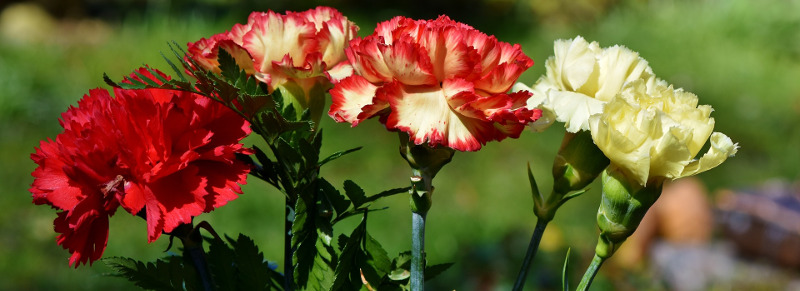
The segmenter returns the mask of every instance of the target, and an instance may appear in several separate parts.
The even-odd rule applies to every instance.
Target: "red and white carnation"
[[[344,47],[357,33],[358,27],[335,9],[327,7],[318,7],[304,12],[289,12],[281,14],[272,11],[264,12],[254,12],[250,15],[246,24],[237,24],[229,31],[188,44],[189,57],[193,59],[201,66],[214,72],[220,73],[218,57],[220,47],[235,58],[237,64],[249,74],[254,74],[258,80],[267,84],[270,91],[288,82],[296,83],[307,92],[317,82],[334,82],[353,71],[345,61]]]
[[[334,101],[328,114],[338,122],[346,121],[354,125],[377,115],[389,130],[400,130],[407,133],[415,144],[440,145],[463,151],[476,151],[489,141],[503,139],[507,137],[517,138],[527,123],[534,121],[542,115],[540,109],[525,109],[526,100],[532,96],[529,92],[507,93],[519,76],[534,63],[522,52],[519,46],[501,42],[465,24],[454,21],[444,15],[435,20],[414,20],[400,16],[379,24],[372,35],[352,40],[345,52],[355,74],[342,80],[330,91]]]

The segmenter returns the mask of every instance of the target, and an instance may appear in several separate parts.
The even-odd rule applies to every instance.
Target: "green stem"
[[[514,286],[512,290],[517,291],[523,290],[526,281],[530,266],[533,260],[538,249],[539,244],[541,240],[545,229],[549,221],[539,218],[538,219],[532,236],[521,268],[517,278]]]
[[[593,259],[590,265],[587,269],[578,286],[577,290],[582,291],[588,290],[591,284],[599,269],[605,260],[605,258],[602,258],[596,254],[595,254]]]
[[[285,226],[284,239],[284,290],[289,291],[293,290],[293,282],[294,284],[293,275],[294,270],[293,267],[293,256],[294,250],[292,246],[292,234],[293,220],[291,216],[293,216],[292,210],[294,206],[291,200],[287,197],[285,208],[285,215],[284,217],[285,221],[284,228]]]
[[[425,172],[414,169],[414,175],[411,179],[412,183],[411,199],[412,213],[412,252],[410,282],[410,290],[415,291],[419,291],[424,290],[424,282],[425,252],[424,248],[425,242],[425,227],[426,217],[431,205],[432,181],[432,176]]]
[[[410,286],[412,291],[424,290],[424,263],[425,253],[424,249],[425,233],[425,225],[426,213],[412,212],[412,256],[411,269]]]

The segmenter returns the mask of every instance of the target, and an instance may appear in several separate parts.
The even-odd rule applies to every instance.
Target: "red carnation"
[[[221,206],[241,195],[239,184],[245,184],[249,166],[235,158],[236,153],[251,153],[238,142],[250,133],[249,124],[237,114],[219,103],[197,94],[163,89],[128,90],[116,88],[113,99],[105,89],[93,89],[80,102],[62,115],[61,124],[65,130],[53,140],[42,141],[31,158],[39,165],[32,174],[35,178],[30,190],[35,204],[47,204],[61,211],[54,222],[56,232],[60,233],[56,242],[72,253],[69,264],[74,266],[99,259],[107,243],[108,233],[108,219],[119,206],[134,215],[144,211],[148,227],[148,242],[156,240],[162,232],[171,232],[177,225],[190,222],[193,217]]]

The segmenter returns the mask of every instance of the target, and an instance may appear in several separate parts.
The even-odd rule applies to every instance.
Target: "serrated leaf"
[[[365,231],[364,246],[364,260],[361,266],[362,273],[367,281],[370,285],[377,286],[381,285],[383,277],[392,271],[390,258],[379,242],[366,232]]]
[[[303,164],[303,168],[305,171],[312,170],[317,167],[317,162],[319,158],[319,152],[308,141],[304,139],[300,139],[298,142],[298,147],[301,154],[305,163]]]
[[[202,67],[196,63],[193,59],[189,58],[182,58],[188,54],[177,42],[174,41],[169,45],[174,56],[181,64],[186,70],[190,70],[193,67],[198,68]],[[188,82],[184,75],[182,71],[177,68],[170,60],[165,57],[166,62],[174,69],[175,75],[172,76],[177,77],[184,82]]]
[[[357,208],[366,202],[366,197],[363,189],[354,182],[350,180],[346,180],[344,183],[344,188],[346,196],[350,199],[354,207]]]
[[[129,83],[125,83],[123,82],[118,84],[120,88],[128,90],[131,89],[144,89],[148,87],[143,83],[137,80],[128,78],[127,81],[131,82]]]
[[[236,290],[237,285],[237,277],[234,260],[235,254],[233,250],[229,248],[227,244],[221,240],[210,240],[209,250],[208,254],[209,268],[213,276],[215,282],[219,290]]]
[[[268,290],[270,282],[268,274],[271,270],[268,264],[264,259],[263,254],[258,249],[252,239],[240,233],[233,247],[235,254],[235,260],[239,277],[238,286],[240,290]]]
[[[350,207],[350,201],[348,200],[326,180],[323,178],[319,178],[318,181],[321,192],[325,195],[325,197],[333,207],[337,215],[340,215]]]
[[[361,240],[364,234],[366,227],[366,219],[362,219],[361,223],[355,228],[349,237],[341,254],[335,272],[335,278],[331,290],[335,291],[342,290],[357,290],[362,285],[360,279],[360,272],[358,266],[358,261],[359,257],[364,255],[361,249]]]
[[[284,139],[278,139],[276,144],[277,156],[281,157],[281,163],[284,167],[284,171],[292,177],[298,177],[303,160],[302,156]]]
[[[186,281],[186,277],[195,279],[194,270],[190,268],[184,268],[181,257],[168,257],[164,260],[159,259],[154,263],[146,263],[128,258],[113,257],[103,260],[106,264],[116,272],[115,276],[126,278],[137,286],[144,289],[157,290],[183,290],[185,287],[195,289],[197,285]]]
[[[144,82],[146,86],[157,88],[161,86],[158,82],[154,81],[148,77],[147,77],[139,72],[138,70],[137,70],[133,72],[133,73],[140,78],[141,82]],[[160,74],[154,73],[154,75],[158,75]],[[131,79],[129,78],[128,78],[129,80]]]
[[[328,290],[332,284],[331,279],[333,275],[333,263],[336,255],[334,249],[330,244],[332,239],[332,229],[329,223],[315,215],[314,201],[313,197],[304,197],[308,195],[301,195],[295,205],[295,217],[292,228],[293,234],[292,238],[294,273],[295,282],[299,288],[309,290]]]
[[[219,63],[219,67],[221,71],[221,75],[226,78],[230,82],[234,82],[238,80],[242,71],[238,65],[235,60],[227,51],[223,49],[219,49],[217,58]]]

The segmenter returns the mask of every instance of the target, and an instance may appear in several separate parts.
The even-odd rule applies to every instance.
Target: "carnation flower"
[[[206,69],[217,73],[221,72],[218,59],[220,47],[233,57],[240,68],[266,84],[270,92],[281,89],[284,95],[290,95],[298,114],[309,107],[312,111],[312,119],[317,122],[324,106],[324,93],[331,84],[352,73],[352,68],[347,64],[344,49],[348,41],[355,37],[358,27],[335,9],[327,7],[318,7],[304,12],[290,12],[279,14],[271,11],[251,13],[246,24],[237,24],[229,31],[188,44],[189,57]],[[311,90],[316,86],[321,86],[320,94],[316,94]]]
[[[698,105],[697,95],[660,84],[648,86],[642,79],[629,84],[605,106],[603,113],[592,116],[589,121],[592,137],[596,145],[609,158],[611,165],[620,169],[632,180],[645,187],[649,180],[675,179],[700,173],[717,166],[736,153],[738,145],[733,143],[730,138],[719,132],[712,133],[715,122],[709,115],[714,110],[708,105]],[[710,136],[710,146],[708,152],[698,159],[694,159]]]
[[[108,237],[108,220],[119,206],[134,215],[141,215],[147,219],[148,242],[155,241],[162,232],[170,232],[180,224],[191,222],[193,217],[221,206],[238,197],[249,172],[249,165],[238,160],[235,155],[251,153],[239,141],[250,133],[249,124],[232,110],[208,98],[191,93],[162,89],[129,90],[114,88],[115,99],[104,89],[91,90],[79,103],[62,114],[61,125],[65,130],[53,140],[42,141],[31,157],[38,166],[31,175],[35,178],[30,190],[35,204],[47,204],[60,211],[54,222],[58,244],[71,252],[70,265],[90,263],[100,258],[106,246]],[[146,70],[139,70],[143,74],[148,74]]]
[[[501,42],[465,24],[454,21],[444,15],[435,20],[413,20],[401,16],[379,24],[372,35],[351,41],[346,53],[355,73],[339,82],[331,91],[333,103],[328,114],[338,122],[349,122],[354,126],[366,119],[379,115],[388,130],[398,130],[407,133],[414,144],[440,145],[462,151],[476,151],[488,141],[518,137],[525,125],[541,116],[541,110],[525,108],[526,101],[532,95],[528,92],[506,93],[520,74],[532,65],[533,61],[522,53],[519,46]]]
[[[554,44],[554,55],[546,61],[546,73],[531,88],[520,83],[515,86],[514,90],[525,90],[533,92],[534,97],[528,101],[528,108],[544,107],[552,117],[543,119],[546,123],[538,122],[533,125],[535,130],[540,130],[549,126],[553,119],[565,123],[567,131],[572,133],[582,130],[588,130],[588,118],[592,115],[602,112],[604,104],[612,99],[626,83],[640,79],[653,83],[664,83],[656,78],[648,63],[635,52],[618,45],[602,49],[597,42],[589,43],[579,36],[570,40],[557,40]]]

